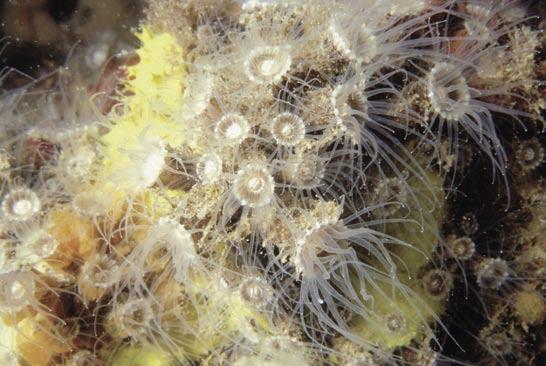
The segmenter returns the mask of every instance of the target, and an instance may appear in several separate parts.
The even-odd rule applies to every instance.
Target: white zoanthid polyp
[[[0,313],[7,314],[12,314],[25,309],[27,306],[31,306],[37,302],[35,298],[36,283],[33,276],[30,272],[22,271],[12,271],[0,274]]]
[[[14,188],[5,195],[2,201],[2,205],[1,206],[2,212],[7,219],[12,221],[23,222],[29,220],[39,212],[41,208],[41,203],[39,197],[33,190],[26,188]]]
[[[252,49],[248,54],[244,63],[245,75],[252,81],[261,84],[272,84],[278,82],[286,75],[292,64],[292,59],[290,53],[290,47],[286,46],[260,46]]]
[[[289,112],[285,112],[276,116],[271,123],[271,132],[273,137],[279,146],[292,147],[300,143],[305,138],[305,124],[302,118],[295,114]]]
[[[507,65],[512,66],[517,58],[513,54],[518,46],[500,43],[501,37],[512,38],[518,22],[510,22],[491,27],[492,36],[486,39],[481,36],[472,36],[464,32],[449,40],[441,40],[433,45],[433,52],[424,59],[431,57],[429,63],[430,71],[422,71],[425,75],[423,82],[430,104],[426,118],[430,123],[430,127],[436,129],[442,134],[446,132],[451,136],[444,141],[456,158],[458,151],[463,144],[461,137],[467,137],[487,155],[493,166],[493,176],[500,171],[501,177],[507,185],[506,171],[507,157],[497,132],[495,118],[497,113],[521,122],[521,117],[537,118],[533,114],[525,111],[530,101],[527,94],[521,91],[526,85],[533,84],[532,80],[535,76],[512,76],[513,71],[506,71]],[[492,5],[490,18],[496,17],[503,6]],[[470,16],[462,13],[457,15],[463,20]],[[434,31],[435,36],[441,36]]]
[[[216,123],[214,129],[215,137],[221,142],[231,146],[237,145],[247,138],[250,130],[250,125],[246,118],[237,113],[229,113],[222,116]]]
[[[239,201],[242,206],[247,206],[250,208],[257,208],[265,206],[272,202],[274,195],[275,182],[273,177],[263,162],[257,161],[250,161],[243,164],[239,171],[238,171],[233,184],[233,191],[235,198]]]
[[[210,184],[215,182],[221,177],[222,173],[222,161],[218,154],[214,153],[207,153],[201,156],[198,160],[196,167],[196,174],[200,181],[204,184]]]
[[[428,97],[435,113],[436,113],[446,120],[454,122],[459,120],[469,113],[470,91],[466,80],[459,68],[452,64],[445,62],[441,62],[434,65],[427,77],[427,81]]]
[[[158,139],[149,141],[146,147],[148,153],[143,157],[141,170],[142,186],[147,187],[155,183],[159,176],[164,166],[165,162],[166,153],[167,153],[164,142]]]
[[[331,16],[328,24],[327,39],[332,46],[357,69],[365,70],[367,68],[374,69],[387,64],[399,69],[400,63],[396,60],[419,54],[421,47],[433,44],[435,40],[423,35],[429,25],[430,17],[435,14],[443,11],[442,7],[448,5],[430,6],[423,1],[412,1],[411,4],[404,1],[339,1],[333,11],[328,9]],[[411,13],[416,16],[410,19],[406,17]],[[419,34],[418,38],[411,36]]]
[[[515,25],[522,22],[525,17],[525,12],[518,1],[510,0],[495,1],[481,0],[482,1],[469,2],[464,5],[462,14],[458,15],[464,19],[464,26],[469,36],[482,42],[495,42],[499,36]]]

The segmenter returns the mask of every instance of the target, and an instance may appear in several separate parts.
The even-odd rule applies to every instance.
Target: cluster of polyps
[[[0,308],[13,324],[28,318],[23,334],[44,334],[44,315],[58,335],[66,331],[65,314],[77,312],[83,329],[70,337],[70,347],[53,346],[41,352],[44,363],[68,364],[95,357],[121,364],[143,353],[160,364],[226,361],[234,365],[265,364],[373,364],[381,358],[394,363],[402,346],[432,353],[423,339],[430,339],[454,280],[440,263],[429,263],[442,219],[442,177],[427,167],[450,164],[436,161],[446,143],[450,154],[464,141],[476,144],[503,173],[507,159],[494,123],[496,113],[528,118],[530,114],[510,109],[519,101],[533,98],[512,92],[528,80],[490,71],[483,59],[507,51],[513,67],[517,67],[516,43],[506,43],[521,21],[490,2],[419,1],[411,8],[403,1],[355,1],[253,2],[242,5],[233,2],[153,0],[140,36],[139,63],[128,67],[116,108],[88,123],[95,128],[66,127],[64,139],[27,135],[14,129],[2,145],[2,238],[2,280]],[[488,291],[501,288],[512,272],[501,259],[490,259],[477,266],[477,284]],[[477,244],[467,235],[443,242],[445,257],[470,264],[476,257]],[[531,140],[516,149],[519,163],[526,172],[539,166],[544,152],[538,140]],[[89,345],[89,328],[100,341]],[[1,115],[12,116],[14,111],[2,105]]]

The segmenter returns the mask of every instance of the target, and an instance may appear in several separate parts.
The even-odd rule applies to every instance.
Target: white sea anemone
[[[237,173],[236,177],[233,184],[233,193],[241,205],[251,208],[257,208],[265,206],[272,202],[274,195],[275,182],[271,174],[263,163],[259,162],[246,162]]]
[[[4,196],[1,206],[2,212],[7,219],[14,221],[21,222],[29,220],[39,212],[41,208],[41,203],[37,194],[32,190],[25,188],[14,188]]]
[[[23,310],[29,306],[35,305],[39,302],[35,298],[36,282],[32,273],[23,271],[14,271],[0,274],[0,311],[5,314],[12,314]]]
[[[129,160],[128,164],[120,170],[112,173],[111,179],[122,187],[135,191],[140,191],[151,186],[157,182],[162,172],[166,166],[167,151],[165,142],[159,138],[151,136],[147,136],[143,133],[139,137],[137,146],[132,149],[121,149],[121,153],[127,156]]]
[[[331,202],[315,207],[317,217],[310,220],[308,228],[298,235],[295,231],[295,245],[289,259],[293,267],[299,283],[299,293],[296,311],[308,335],[314,339],[320,334],[332,330],[354,341],[363,342],[350,331],[346,313],[368,319],[373,312],[370,303],[374,299],[370,294],[382,281],[387,281],[395,287],[402,286],[396,276],[396,265],[391,257],[388,245],[405,244],[361,224],[348,224],[336,217],[340,214],[339,208],[334,210]],[[313,315],[310,319],[306,315],[308,311]]]
[[[219,179],[222,174],[222,161],[218,154],[214,153],[208,153],[201,156],[198,161],[196,167],[196,172],[198,177],[203,184],[209,184],[213,183]]]
[[[270,127],[273,137],[277,143],[282,146],[289,147],[295,146],[303,140],[305,135],[305,124],[302,118],[295,114],[288,112],[284,112],[275,117],[271,123],[271,127]]]
[[[466,115],[470,109],[470,91],[466,80],[459,69],[454,65],[443,62],[433,67],[428,76],[427,82],[428,96],[433,108],[434,112],[438,114],[448,121],[457,121]]]
[[[237,145],[247,138],[250,130],[249,122],[241,115],[236,113],[228,113],[230,114],[223,115],[216,123],[214,130],[215,135],[220,143],[224,143],[230,146]]]
[[[271,84],[280,81],[290,68],[292,61],[289,48],[280,46],[262,46],[254,48],[250,51],[244,63],[245,73],[250,80],[257,83],[266,84]]]
[[[378,53],[378,48],[377,39],[371,28],[362,21],[359,26],[355,28],[353,24],[347,24],[356,20],[348,19],[334,19],[331,23],[328,29],[332,42],[336,49],[351,60],[360,63],[368,63],[374,59]]]
[[[351,82],[337,85],[332,94],[331,101],[337,124],[342,125],[347,131],[351,139],[355,143],[360,143],[360,139],[361,129],[364,128],[365,121],[368,117],[367,113],[368,107],[367,97],[364,93],[365,85],[361,82]]]
[[[182,119],[187,120],[196,117],[202,114],[209,104],[212,94],[214,83],[213,77],[207,72],[199,70],[196,70],[189,74],[187,79],[184,84],[185,86],[184,92],[182,100],[181,113]]]
[[[136,276],[134,280],[140,281],[139,276],[145,273],[158,272],[164,272],[166,275],[173,276],[174,280],[183,283],[188,284],[188,277],[194,269],[202,269],[199,265],[200,259],[196,251],[195,244],[190,231],[174,219],[167,217],[161,217],[157,223],[149,227],[145,239],[138,244],[126,258],[125,262],[127,269],[127,273]]]

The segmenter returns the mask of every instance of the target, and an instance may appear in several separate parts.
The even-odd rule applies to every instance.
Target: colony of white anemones
[[[82,84],[77,73],[63,70],[55,87],[44,91],[37,85],[3,92],[0,107],[1,227],[0,267],[1,360],[2,365],[368,365],[434,365],[462,362],[443,350],[446,342],[459,343],[447,320],[457,285],[489,295],[518,294],[523,280],[530,297],[516,297],[514,315],[530,303],[541,312],[525,324],[536,325],[544,315],[544,302],[533,287],[543,274],[520,270],[540,254],[541,246],[530,239],[519,256],[490,255],[481,247],[477,219],[469,215],[449,232],[450,201],[469,166],[477,159],[501,196],[511,195],[509,164],[513,155],[529,175],[543,164],[543,144],[536,138],[513,148],[501,135],[508,125],[536,125],[543,103],[538,68],[534,56],[541,39],[534,20],[517,1],[501,0],[338,0],[265,1],[195,0],[151,0],[141,27],[134,32],[140,43],[132,55],[119,56],[122,66],[113,75],[103,74],[94,89]],[[508,365],[519,341],[513,330],[492,341],[489,336],[498,324],[490,322],[479,332],[481,359]],[[117,84],[105,90],[103,80],[116,76]],[[538,213],[543,199],[533,200]]]

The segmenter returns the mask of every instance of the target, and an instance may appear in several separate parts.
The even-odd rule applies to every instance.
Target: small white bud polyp
[[[255,208],[264,206],[270,203],[274,194],[274,179],[266,168],[261,163],[247,163],[243,168],[238,171],[233,187],[235,196],[240,202],[244,206]]]
[[[242,116],[236,113],[227,114],[220,118],[216,124],[214,131],[217,139],[224,143],[228,145],[237,145],[241,143],[248,135],[250,128],[248,121]]]
[[[491,33],[487,25],[488,22],[491,17],[491,10],[486,6],[475,4],[467,4],[465,8],[466,12],[472,17],[464,21],[464,26],[468,34],[473,37],[479,37],[482,39],[488,39],[491,37]]]
[[[427,82],[428,96],[434,112],[439,114],[440,116],[449,121],[456,121],[465,115],[471,98],[469,89],[465,78],[457,67],[444,62],[435,65],[430,72],[427,78]]]
[[[245,279],[240,285],[238,289],[241,296],[244,300],[257,307],[263,307],[267,305],[273,297],[273,290],[265,280],[260,278],[253,277]]]
[[[244,64],[245,71],[248,78],[252,81],[257,83],[266,84],[274,83],[280,81],[283,76],[287,73],[290,68],[292,61],[288,48],[285,47],[269,46],[255,48],[250,52]]]
[[[40,211],[41,204],[37,195],[34,191],[24,188],[19,189],[14,189],[5,196],[2,203],[2,211],[7,219],[15,221],[27,221]]]
[[[395,314],[390,314],[386,316],[385,321],[387,330],[391,333],[394,334],[403,334],[406,328],[406,322],[404,317],[400,314],[394,313]]]
[[[531,171],[539,167],[542,163],[544,159],[544,149],[542,145],[538,139],[534,138],[529,140],[524,141],[517,147],[516,152],[516,158],[519,164],[524,171]]]
[[[471,238],[464,236],[466,237],[454,238],[450,238],[447,242],[447,247],[448,255],[456,259],[464,261],[470,259],[474,255],[475,251],[475,245]]]
[[[478,267],[477,274],[477,281],[480,287],[484,289],[492,289],[496,290],[500,288],[504,283],[507,279],[509,275],[509,267],[507,263],[503,259],[497,258],[487,258],[480,263]]]
[[[215,182],[219,178],[222,173],[222,161],[218,155],[214,153],[206,154],[201,156],[197,164],[196,169],[197,175],[201,182],[205,184],[209,184]]]
[[[429,295],[436,297],[443,297],[448,293],[452,286],[453,281],[450,274],[448,272],[438,269],[432,269],[427,272],[423,277],[422,281],[422,285]]]
[[[276,116],[272,122],[271,130],[273,137],[277,143],[277,144],[288,147],[295,146],[304,139],[305,133],[305,122],[298,116],[288,112],[286,112]]]

